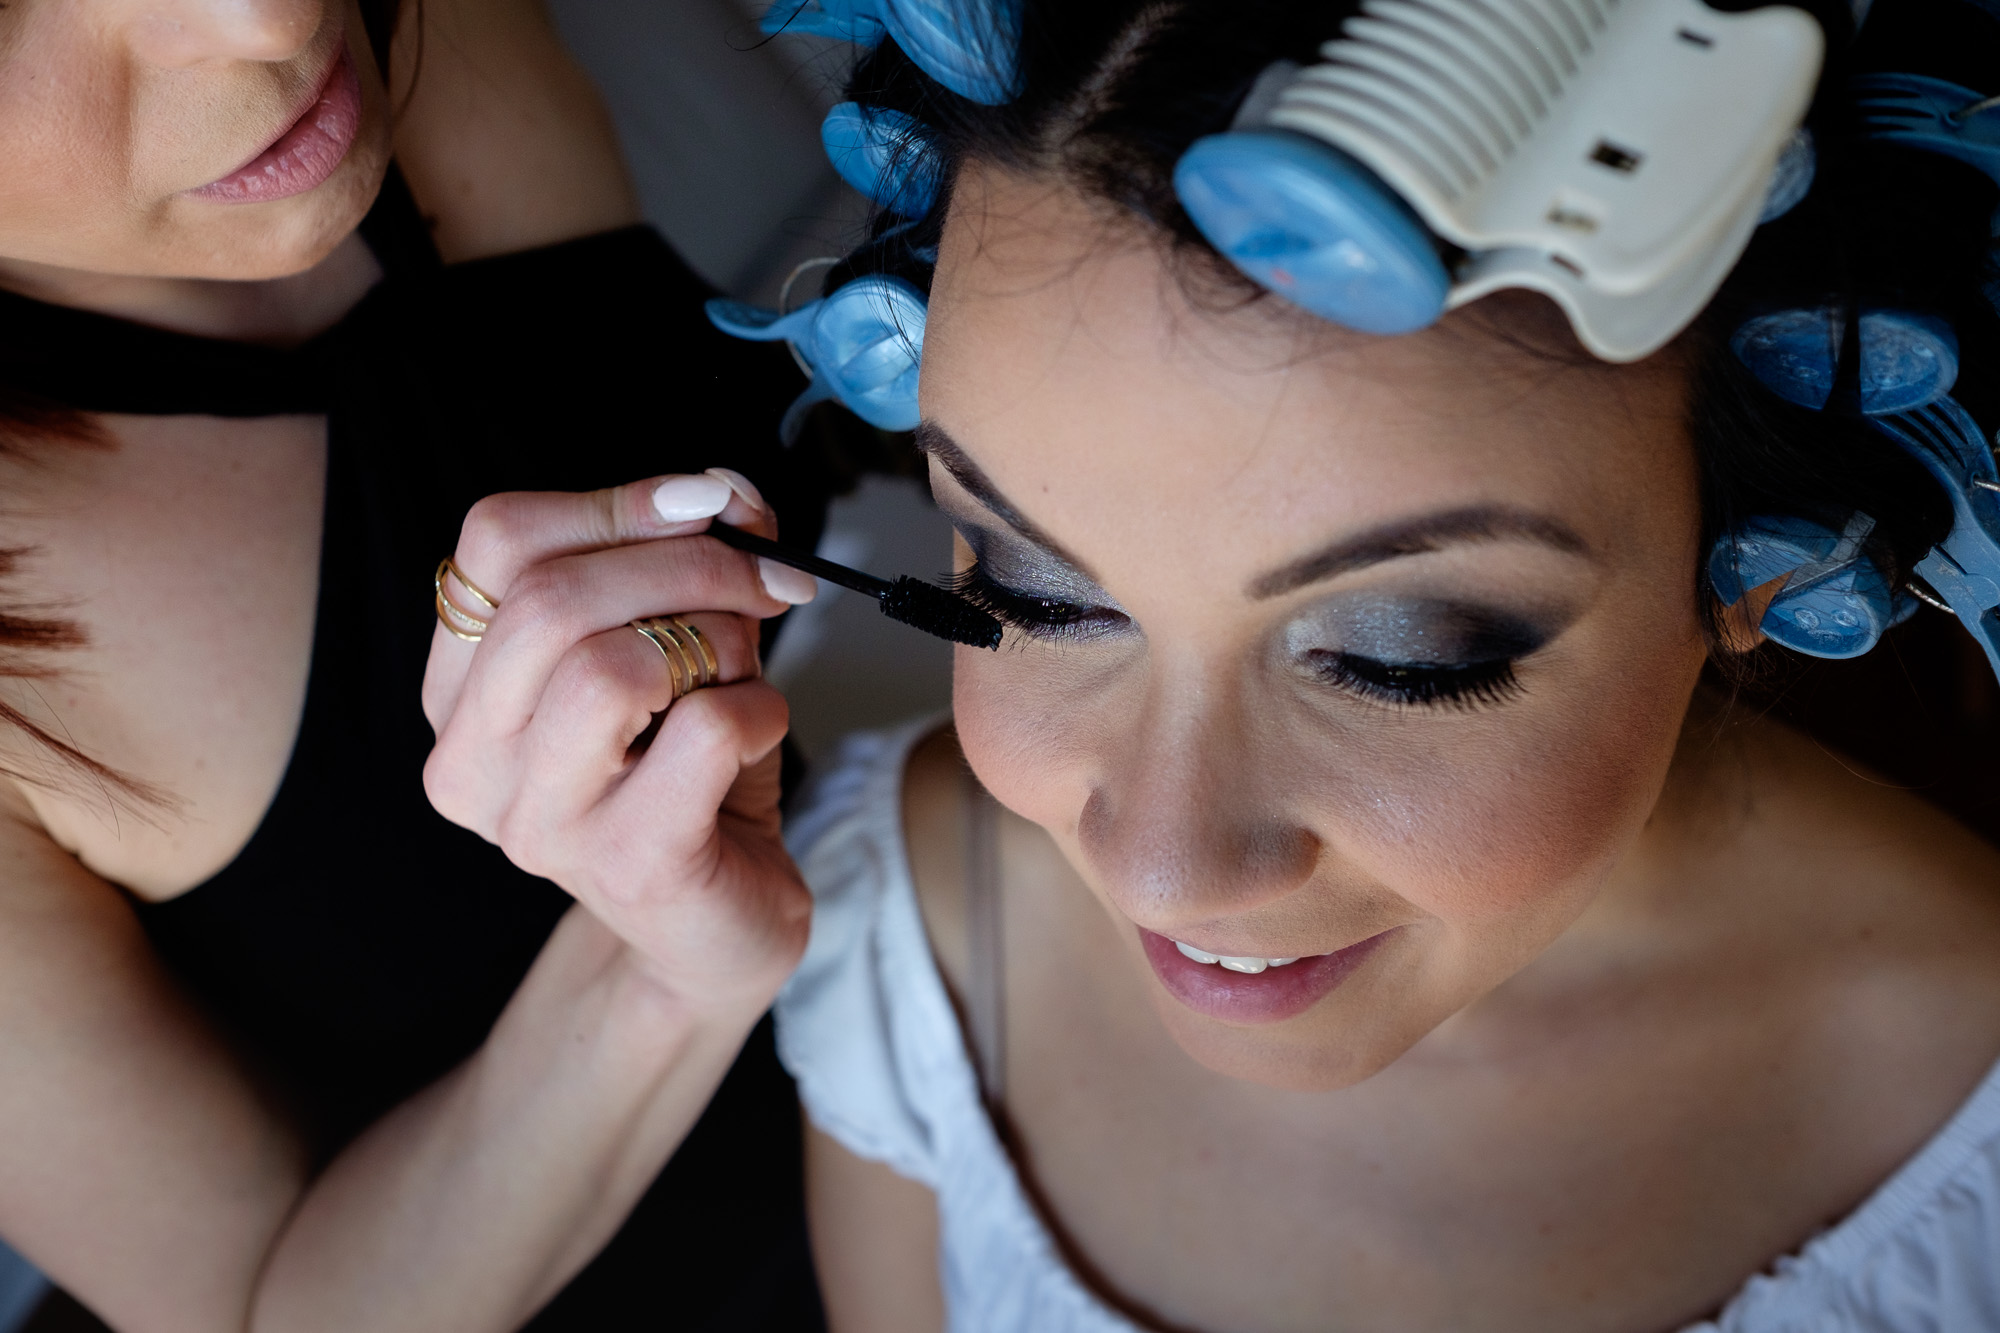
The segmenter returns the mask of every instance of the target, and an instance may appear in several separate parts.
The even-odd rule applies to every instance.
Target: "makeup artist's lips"
[[[331,176],[345,158],[359,131],[361,118],[361,87],[351,54],[344,46],[313,103],[279,138],[248,164],[215,182],[188,192],[191,197],[227,203],[247,203],[277,200],[312,190]]]
[[[1182,1004],[1213,1019],[1236,1024],[1261,1024],[1281,1021],[1303,1012],[1339,986],[1393,931],[1385,931],[1336,952],[1300,958],[1297,962],[1254,974],[1238,973],[1185,957],[1170,938],[1140,928],[1139,933],[1149,962],[1164,987]]]

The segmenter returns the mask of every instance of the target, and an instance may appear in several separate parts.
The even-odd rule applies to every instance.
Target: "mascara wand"
[[[940,638],[969,646],[997,650],[1002,640],[1002,622],[958,593],[904,575],[890,582],[807,553],[790,549],[770,540],[721,523],[712,523],[707,534],[729,546],[767,558],[876,599],[884,615]]]

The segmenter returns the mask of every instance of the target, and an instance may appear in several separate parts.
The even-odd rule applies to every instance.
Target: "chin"
[[[1154,985],[1154,1006],[1170,1036],[1190,1058],[1210,1071],[1238,1080],[1287,1091],[1330,1092],[1357,1085],[1388,1068],[1423,1035],[1384,1030],[1379,1011],[1354,1005],[1355,1020],[1344,1024],[1339,1013],[1311,1011],[1283,1023],[1254,1026],[1228,1025],[1195,1013]]]
[[[266,203],[235,204],[219,215],[211,205],[197,227],[203,235],[181,249],[190,253],[180,277],[232,281],[265,281],[295,276],[317,266],[354,232],[375,202],[390,162],[387,146],[359,142],[335,175],[308,193]]]

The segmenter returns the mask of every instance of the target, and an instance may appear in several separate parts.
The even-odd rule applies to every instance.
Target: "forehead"
[[[1274,299],[1254,302],[1189,270],[1150,235],[1048,182],[972,167],[958,184],[942,247],[925,340],[923,408],[1037,523],[1086,548],[1094,536],[1160,542],[1166,530],[1225,524],[1282,559],[1288,544],[1376,526],[1386,520],[1465,505],[1497,504],[1555,515],[1598,547],[1645,529],[1665,498],[1692,495],[1692,454],[1684,439],[1684,378],[1672,357],[1614,369],[1559,344],[1560,315],[1530,296],[1450,316],[1434,329],[1394,339],[1353,334],[1305,317]],[[1690,505],[1668,502],[1672,520],[1686,527]]]

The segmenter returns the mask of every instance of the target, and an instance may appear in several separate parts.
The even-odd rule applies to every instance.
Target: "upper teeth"
[[[1176,948],[1186,957],[1202,964],[1217,965],[1235,972],[1250,974],[1260,973],[1270,967],[1281,967],[1298,961],[1298,956],[1283,957],[1229,956],[1210,953],[1185,943],[1175,941]]]

